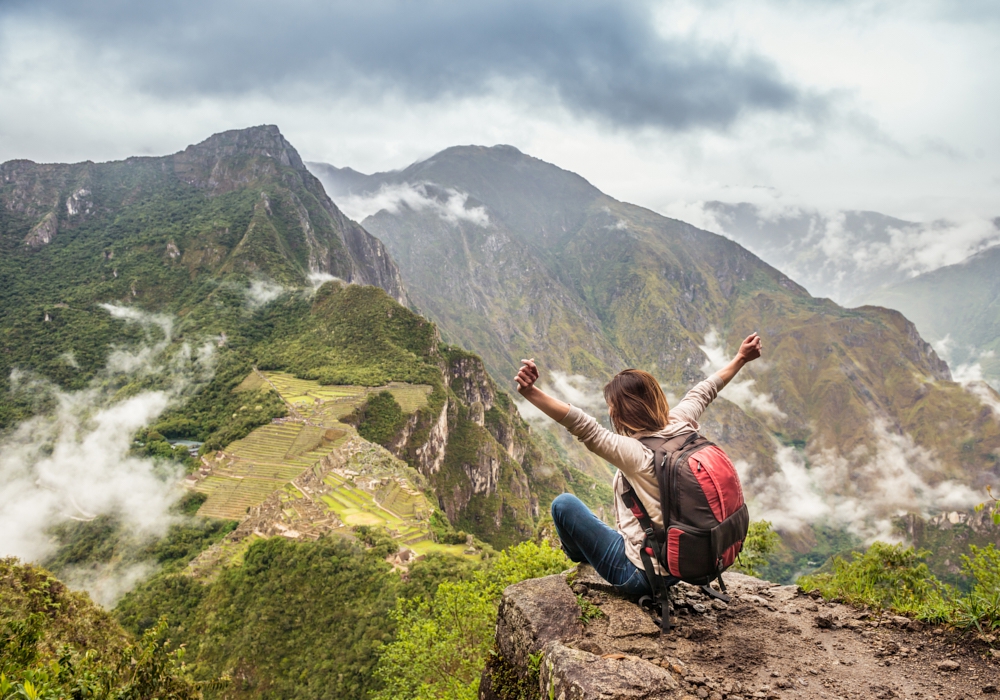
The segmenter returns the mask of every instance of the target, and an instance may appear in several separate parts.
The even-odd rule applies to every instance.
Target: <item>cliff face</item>
[[[549,447],[533,436],[506,394],[498,391],[479,357],[453,347],[444,347],[438,356],[443,388],[433,396],[429,406],[416,414],[403,429],[393,447],[393,452],[421,471],[434,487],[441,508],[456,527],[473,533],[497,546],[506,546],[530,536],[541,510],[557,494],[566,491],[576,492],[596,509],[610,502],[610,490],[570,466]]]
[[[333,275],[350,282],[380,286],[401,303],[407,302],[398,270],[380,242],[341,214],[296,152],[274,125],[219,133],[174,155],[154,158],[132,158],[114,163],[38,164],[23,160],[0,164],[0,204],[6,212],[1,233],[7,253],[17,257],[65,255],[67,247],[78,248],[80,253],[108,255],[114,246],[156,246],[171,262],[223,272],[265,275],[283,283],[304,283],[309,274]],[[124,236],[102,236],[99,231],[123,220],[142,220],[141,228],[117,232],[138,235],[138,240],[123,240]],[[184,211],[156,209],[168,193],[171,198],[185,200]],[[172,229],[183,218],[201,230]],[[119,276],[128,274],[128,265],[122,263]],[[53,245],[58,252],[40,252]]]
[[[480,682],[480,700],[533,700],[552,697],[579,700],[622,700],[669,699],[746,700],[750,698],[919,697],[934,687],[962,696],[996,692],[996,666],[968,646],[955,651],[954,640],[905,617],[879,617],[866,611],[809,597],[795,586],[782,586],[729,571],[724,575],[732,600],[728,604],[709,599],[696,587],[680,584],[672,590],[676,629],[664,637],[648,612],[617,594],[586,564],[565,574],[530,580],[506,588],[500,604],[494,650]]]

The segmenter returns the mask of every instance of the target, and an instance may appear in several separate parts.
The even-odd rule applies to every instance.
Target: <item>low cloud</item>
[[[754,518],[769,519],[778,530],[795,531],[809,524],[827,524],[843,527],[867,541],[893,539],[892,518],[907,512],[917,512],[925,516],[936,512],[969,508],[983,500],[983,494],[950,479],[933,483],[934,475],[942,473],[942,467],[932,452],[915,444],[910,436],[891,432],[884,422],[876,421],[873,427],[876,443],[869,453],[862,448],[853,455],[842,455],[830,449],[806,454],[792,447],[782,446],[776,450],[776,471],[769,474],[744,462],[737,463]]]
[[[5,535],[0,543],[0,555],[18,557],[28,561],[41,561],[57,547],[50,534],[54,526],[72,520],[89,521],[100,515],[115,515],[131,533],[141,536],[161,536],[174,519],[169,508],[182,495],[180,467],[172,462],[137,457],[130,454],[134,432],[156,420],[170,405],[213,374],[214,346],[210,341],[196,348],[185,344],[168,349],[172,341],[172,321],[166,316],[144,313],[136,308],[106,305],[105,309],[115,317],[149,328],[151,342],[135,349],[115,348],[104,370],[85,390],[66,392],[41,379],[15,371],[11,376],[12,391],[47,394],[54,408],[16,425],[0,443],[0,531]],[[124,385],[154,373],[160,389],[142,391],[123,397],[118,392]],[[107,584],[93,594],[102,601],[112,600]]]
[[[719,394],[739,406],[742,410],[782,419],[787,418],[786,414],[778,408],[770,394],[758,392],[755,388],[755,379],[736,376]],[[706,360],[701,369],[706,374],[714,373],[728,364],[732,357],[725,349],[717,331],[713,328],[706,334],[704,344],[699,347],[706,356]]]
[[[960,262],[1000,242],[1000,232],[995,221],[983,218],[910,222],[873,212],[857,211],[823,211],[796,206],[777,194],[765,189],[755,201],[732,204],[717,202],[676,204],[669,208],[669,213],[708,230],[730,237],[785,273],[818,296],[827,296],[843,304],[863,304],[880,286],[895,284],[917,275]]]
[[[309,283],[314,290],[316,290],[324,284],[331,281],[343,281],[342,279],[331,274],[323,272],[314,271],[308,274],[307,277]]]
[[[385,185],[376,193],[369,195],[351,195],[337,199],[337,206],[348,216],[356,221],[360,221],[380,211],[386,211],[397,215],[401,209],[409,209],[417,211],[429,210],[451,225],[465,221],[481,227],[489,227],[490,219],[484,206],[467,207],[469,195],[451,188],[446,189],[439,195],[432,194],[428,185],[405,183],[397,185]]]
[[[941,340],[932,344],[938,355],[948,363],[954,380],[960,384],[970,393],[978,398],[982,404],[990,408],[993,416],[1000,421],[1000,383],[987,381],[983,375],[982,361],[995,358],[995,351],[979,351],[971,347],[958,348],[949,333]],[[966,358],[966,362],[955,362],[956,351],[960,351],[962,355]]]
[[[253,280],[244,291],[249,308],[255,309],[265,305],[276,299],[282,294],[287,291],[285,287],[275,282],[267,280]]]

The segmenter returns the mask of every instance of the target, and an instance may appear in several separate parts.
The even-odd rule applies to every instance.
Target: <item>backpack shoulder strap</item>
[[[656,540],[656,528],[647,511],[644,505],[637,495],[627,478],[623,475],[622,480],[624,487],[621,497],[623,503],[629,509],[639,522],[647,537]]]

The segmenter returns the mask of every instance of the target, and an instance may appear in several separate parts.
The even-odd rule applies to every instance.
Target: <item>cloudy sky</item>
[[[1000,3],[985,0],[885,2],[804,0],[621,2],[582,0],[445,2],[437,0],[289,0],[279,3],[256,0],[89,0],[0,0],[0,161],[16,158],[50,161],[102,160],[174,152],[219,130],[275,122],[305,157],[369,171],[401,167],[453,144],[507,144],[582,174],[611,195],[663,211],[681,211],[686,203],[709,199],[786,202],[828,209],[867,208],[918,221],[946,217],[954,220],[1000,216]]]

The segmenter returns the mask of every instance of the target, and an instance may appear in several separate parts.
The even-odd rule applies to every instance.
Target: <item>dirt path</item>
[[[646,660],[671,671],[678,682],[677,690],[659,697],[726,699],[771,698],[948,698],[975,698],[994,695],[1000,685],[1000,659],[986,648],[963,642],[957,634],[897,617],[882,618],[881,624],[853,607],[814,600],[793,586],[781,586],[738,574],[725,574],[733,599],[729,605],[714,604],[696,588],[683,585],[677,589],[676,631],[661,639],[650,616],[630,602],[608,594],[607,585],[594,574],[583,571],[574,580],[574,593],[600,607],[605,615],[587,624],[582,634],[564,644],[603,657],[617,654]]]

